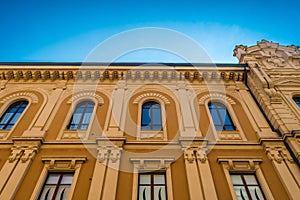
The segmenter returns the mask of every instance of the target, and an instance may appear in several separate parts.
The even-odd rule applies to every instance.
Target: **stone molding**
[[[32,140],[26,139],[22,140],[19,138],[13,138],[14,142],[14,144],[12,148],[11,149],[11,154],[8,159],[9,162],[13,162],[20,159],[23,162],[27,162],[27,161],[32,159],[37,151],[38,151],[41,145],[41,140]]]
[[[280,142],[265,142],[264,144],[263,142],[265,152],[266,152],[268,156],[271,161],[275,161],[278,163],[282,163],[280,162],[284,161],[291,163],[294,163],[294,161],[289,152],[286,148],[284,144]]]
[[[244,77],[244,69],[242,68],[238,70],[236,69],[230,69],[235,67],[229,67],[226,69],[225,67],[221,69],[216,70],[212,70],[207,67],[203,67],[204,70],[195,70],[195,67],[186,69],[182,69],[170,70],[164,68],[148,69],[135,69],[120,67],[120,69],[113,68],[109,70],[109,67],[95,68],[92,67],[88,69],[72,69],[68,70],[46,69],[48,68],[43,69],[43,67],[35,69],[35,68],[25,70],[21,69],[17,69],[11,70],[8,69],[4,70],[0,70],[0,80],[13,80],[18,81],[22,80],[27,81],[31,80],[34,81],[40,80],[44,81],[51,80],[49,81],[66,80],[83,80],[81,81],[91,80],[93,81],[98,80],[102,81],[109,80],[140,80],[161,81],[165,80],[169,81],[174,80],[187,80],[192,81],[196,80],[201,81],[217,80],[232,81],[243,81]]]
[[[87,160],[86,156],[42,156],[42,159],[43,163],[48,164],[48,169],[53,169],[57,170],[68,169],[73,170],[75,169],[77,164],[81,164],[85,162]]]
[[[31,92],[20,91],[12,94],[11,94],[8,96],[4,98],[0,101],[0,103],[3,103],[11,101],[12,99],[19,98],[29,98],[31,101],[31,103],[38,103],[38,96]]]
[[[255,171],[260,163],[262,163],[262,159],[261,157],[237,156],[239,157],[233,156],[218,156],[217,159],[218,163],[222,163],[227,165],[228,169],[228,170],[235,171]]]
[[[104,99],[99,95],[94,92],[96,91],[81,91],[83,92],[79,92],[73,95],[71,99],[66,102],[69,104],[73,103],[79,99],[87,97],[95,98],[100,105],[103,105],[104,103]]]
[[[165,169],[169,167],[171,163],[175,161],[175,157],[170,157],[163,156],[159,157],[138,157],[130,158],[130,161],[140,170],[154,170]]]
[[[229,103],[233,105],[234,104],[236,104],[236,102],[231,98],[225,94],[215,93],[209,93],[211,94],[207,94],[201,97],[198,102],[200,104],[204,104],[208,98],[209,99],[215,100],[220,99],[224,100],[224,101]]]
[[[168,98],[161,94],[153,92],[150,92],[142,94],[135,98],[136,99],[132,102],[135,104],[137,104],[141,101],[145,99],[157,98],[162,100],[165,104],[170,104],[170,100],[169,102]]]
[[[294,68],[300,66],[300,54],[299,47],[294,45],[286,46],[279,45],[278,43],[270,42],[266,40],[261,40],[263,41],[257,42],[257,45],[248,47],[243,45],[239,45],[235,47],[234,51],[234,55],[238,58],[240,63],[248,63],[253,62],[257,63],[262,66],[263,66],[267,69],[280,68]]]

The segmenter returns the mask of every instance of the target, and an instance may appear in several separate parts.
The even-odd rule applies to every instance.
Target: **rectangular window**
[[[265,199],[264,195],[262,191],[255,175],[256,174],[230,174],[231,179],[236,195],[238,200],[263,200]]]
[[[39,198],[41,200],[47,199],[51,199],[56,200],[56,199],[61,200],[67,199],[71,184],[72,184],[73,177],[73,173],[49,173],[47,178],[45,182]]]
[[[139,174],[139,186],[138,191],[139,189],[138,196],[138,200],[166,200],[167,198],[166,185],[166,180],[165,173],[143,173]]]

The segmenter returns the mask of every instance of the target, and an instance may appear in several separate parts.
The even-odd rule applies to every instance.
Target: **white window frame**
[[[67,199],[70,200],[72,199],[75,189],[75,188],[82,164],[88,159],[84,156],[77,157],[55,156],[46,156],[41,158],[44,164],[44,167],[38,180],[36,184],[36,186],[31,196],[30,200],[37,200],[43,188],[49,172],[72,172],[74,173],[72,182]]]

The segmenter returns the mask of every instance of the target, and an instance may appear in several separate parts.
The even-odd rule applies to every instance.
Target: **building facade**
[[[299,47],[294,46],[284,46],[264,40],[251,47],[241,45],[234,48],[234,54],[239,60],[239,64],[190,64],[170,63],[166,64],[132,63],[0,63],[0,199],[66,199],[141,200],[164,199],[173,200],[224,199],[298,199],[300,195],[300,57]]]

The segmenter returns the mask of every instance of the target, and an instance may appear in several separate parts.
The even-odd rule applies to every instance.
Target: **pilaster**
[[[119,171],[119,168],[122,148],[125,138],[97,138],[98,147],[98,151],[97,160],[95,164],[94,172],[92,181],[89,193],[89,199],[101,199],[114,200],[116,196],[117,184]]]
[[[193,115],[192,113],[196,112],[190,102],[189,96],[190,96],[186,85],[184,81],[179,81],[178,85],[177,86],[177,93],[182,117],[182,121],[181,136],[184,137],[195,137],[198,131],[200,131],[197,127],[198,125],[193,117],[194,116],[196,116],[196,114]]]
[[[0,199],[13,199],[29,168],[41,144],[42,140],[41,138],[13,138],[14,144],[11,150],[12,151],[10,156],[0,172],[1,179],[0,184]]]
[[[300,178],[300,170],[293,161],[293,160],[290,154],[282,142],[273,142],[269,141],[271,142],[263,142],[264,148],[275,169],[275,170],[280,178],[288,194],[291,199],[296,199],[300,196],[300,192],[299,188],[300,188],[299,182]]]

